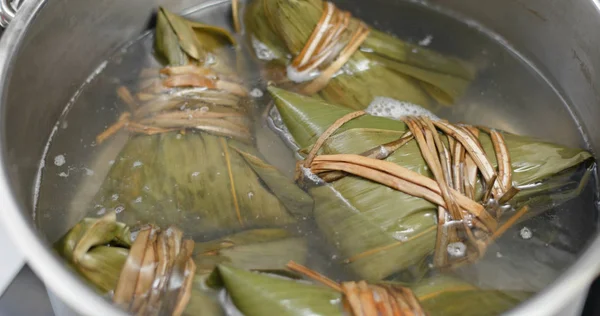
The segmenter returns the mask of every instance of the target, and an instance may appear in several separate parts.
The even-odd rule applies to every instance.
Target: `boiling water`
[[[409,41],[468,60],[477,66],[479,75],[465,95],[452,107],[439,107],[434,111],[437,116],[451,120],[489,126],[520,134],[536,136],[558,143],[585,148],[585,141],[560,94],[532,63],[517,53],[498,37],[478,26],[461,22],[450,15],[418,4],[378,0],[369,2],[368,10],[363,8],[361,0],[340,1],[340,7],[349,10],[375,27]],[[40,172],[39,190],[36,194],[36,216],[39,227],[51,241],[56,240],[84,216],[89,215],[91,201],[128,138],[125,133],[119,134],[100,146],[94,143],[94,138],[117,119],[120,113],[127,110],[114,91],[121,85],[129,86],[134,92],[140,69],[161,66],[152,55],[152,34],[148,33],[124,47],[97,68],[67,106],[50,139]],[[560,272],[571,264],[596,230],[597,216],[592,180],[580,197],[561,205],[555,205],[549,212],[515,226],[497,243],[491,246],[485,260],[458,271],[463,277],[483,287],[537,291],[556,278]],[[268,100],[264,90],[265,86],[256,73],[248,84],[256,101],[255,130],[256,143],[266,160],[291,178],[295,164],[294,154],[280,137],[268,127],[264,114]],[[318,230],[309,219],[289,228],[295,234],[305,236],[309,244],[309,266],[339,280],[352,279],[353,275],[337,262],[338,255],[322,238]],[[229,28],[228,2],[220,1],[191,13],[192,19]],[[202,232],[198,232],[198,241],[203,241]]]

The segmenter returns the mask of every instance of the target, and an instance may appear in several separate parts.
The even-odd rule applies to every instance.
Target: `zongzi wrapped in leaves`
[[[109,210],[117,211],[119,220],[131,225],[138,223],[153,223],[159,226],[178,225],[186,234],[207,233],[218,230],[232,231],[250,227],[281,226],[295,221],[283,203],[290,203],[289,208],[296,212],[306,212],[312,208],[312,199],[295,185],[285,185],[282,181],[292,183],[259,158],[252,146],[251,111],[246,89],[241,83],[241,78],[231,66],[236,64],[231,35],[223,29],[190,21],[159,9],[155,42],[158,53],[170,62],[170,66],[153,72],[145,71],[137,94],[131,94],[126,87],[119,88],[119,94],[130,107],[130,112],[124,113],[117,123],[98,136],[99,144],[121,128],[133,133],[110,170],[94,201],[94,213]]]
[[[281,229],[260,229],[246,231],[218,239],[199,243],[184,239],[182,231],[172,226],[164,230],[152,225],[147,225],[136,231],[133,243],[129,226],[116,221],[116,214],[112,212],[98,219],[85,218],[75,226],[56,243],[55,248],[74,268],[102,293],[111,295],[114,302],[121,307],[133,313],[148,315],[166,314],[215,315],[223,315],[215,293],[204,286],[206,279],[219,263],[225,263],[244,269],[275,270],[285,269],[287,261],[305,262],[307,250],[304,240]]]
[[[129,227],[123,223],[116,221],[116,214],[111,212],[100,218],[86,218],[81,221],[62,237],[55,245],[55,249],[83,276],[103,294],[111,295],[114,302],[121,307],[133,313],[148,315],[158,315],[161,311],[167,314],[179,315],[189,300],[191,289],[191,283],[195,270],[195,265],[191,257],[194,244],[193,240],[184,240],[182,232],[173,226],[163,231],[157,227],[149,225],[142,227],[133,238]]]
[[[574,196],[587,177],[577,177],[578,171],[589,172],[586,168],[592,163],[590,154],[584,150],[566,147],[508,133],[481,128],[478,133],[473,127],[451,124],[445,121],[426,118],[405,118],[406,122],[368,115],[276,88],[269,88],[284,123],[298,146],[312,151],[300,165],[303,173],[315,173],[330,184],[311,186],[310,192],[315,200],[314,216],[318,226],[331,243],[339,248],[345,262],[361,277],[371,281],[382,279],[421,262],[425,257],[434,254],[434,265],[442,267],[463,261],[471,261],[484,254],[487,245],[525,214],[535,215],[536,206],[553,199],[555,203]],[[560,190],[559,200],[549,193]],[[464,173],[451,172],[462,169]]]
[[[310,95],[317,94],[325,100],[355,109],[363,109],[377,96],[385,96],[426,106],[430,103],[430,97],[445,105],[451,104],[461,96],[474,76],[474,71],[466,62],[411,44],[367,26],[361,21],[338,9],[332,3],[320,0],[252,0],[247,6],[244,20],[247,33],[258,58],[266,61],[264,76],[277,84]]]
[[[292,270],[302,274],[311,280],[322,284],[312,284],[297,280],[267,273],[252,272],[226,265],[219,265],[211,277],[211,286],[223,286],[236,308],[245,315],[264,315],[268,314],[287,315],[373,315],[493,315],[505,312],[530,296],[530,293],[514,291],[483,290],[457,278],[442,275],[433,277],[417,284],[408,287],[399,283],[385,282],[370,284],[364,281],[338,283],[308,268],[291,261],[287,266]]]

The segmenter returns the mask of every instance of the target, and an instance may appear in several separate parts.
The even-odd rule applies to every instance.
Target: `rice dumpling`
[[[84,218],[56,243],[55,248],[76,270],[103,294],[111,295],[114,302],[124,309],[136,314],[151,315],[165,314],[174,315],[188,314],[193,315],[219,315],[223,312],[216,299],[216,293],[207,289],[205,285],[206,279],[218,264],[225,263],[242,269],[274,271],[285,269],[287,261],[305,262],[307,254],[306,244],[302,238],[294,236],[282,229],[260,229],[246,231],[211,241],[197,243],[183,238],[183,232],[172,226],[165,230],[147,224],[135,232],[135,241],[131,242],[132,236],[129,226],[116,221],[116,214],[111,212],[100,218]]]
[[[252,272],[226,265],[219,265],[211,277],[213,281],[209,285],[226,288],[228,296],[239,311],[246,316],[270,314],[285,315],[441,315],[489,315],[504,312],[530,296],[530,294],[516,291],[502,291],[482,290],[468,283],[450,276],[440,275],[409,287],[400,283],[386,282],[371,284],[364,281],[337,283],[314,271],[294,262],[289,262],[288,268],[320,284],[313,284],[291,278],[285,278],[265,272]]]
[[[281,226],[295,222],[290,211],[303,213],[312,210],[312,201],[309,196],[261,159],[254,149],[250,115],[252,110],[247,90],[233,65],[237,65],[235,53],[231,46],[235,42],[226,30],[187,20],[160,8],[158,15],[155,41],[156,51],[170,63],[167,68],[143,71],[137,93],[133,94],[125,87],[119,88],[118,94],[129,107],[129,112],[123,113],[118,121],[97,138],[99,144],[119,130],[124,128],[132,135],[116,160],[95,199],[92,214],[99,214],[113,210],[117,211],[119,220],[129,225],[151,223],[163,227],[175,224],[188,235],[205,234],[219,230],[233,231],[254,227]],[[284,204],[288,203],[289,211]]]
[[[308,95],[316,94],[327,101],[356,109],[363,109],[378,95],[421,105],[427,107],[431,98],[444,105],[452,104],[462,95],[475,75],[473,68],[465,62],[404,41],[368,26],[363,22],[338,8],[332,3],[320,0],[252,0],[247,6],[244,17],[246,31],[257,58],[265,61],[263,76],[278,85]]]
[[[305,157],[299,164],[299,179],[325,181],[328,185],[310,185],[309,191],[315,200],[314,216],[320,230],[343,255],[342,259],[360,276],[369,281],[377,281],[422,262],[424,258],[434,254],[434,265],[440,269],[475,260],[485,253],[486,246],[517,221],[542,211],[544,203],[564,201],[577,195],[587,180],[592,156],[584,150],[562,146],[491,129],[460,125],[424,117],[407,117],[402,121],[368,115],[308,97],[271,87],[270,92],[289,132]]]

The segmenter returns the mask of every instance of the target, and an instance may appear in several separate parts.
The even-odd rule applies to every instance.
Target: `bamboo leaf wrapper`
[[[352,269],[366,280],[379,280],[416,264],[433,252],[436,235],[436,207],[428,201],[392,189],[377,183],[354,176],[348,176],[328,185],[310,188],[310,192],[315,200],[315,218],[319,227],[333,245],[337,246]],[[564,182],[564,175],[574,174],[577,168],[583,168],[591,162],[591,155],[583,150],[565,147],[520,136],[504,133],[511,159],[515,187],[539,182],[539,186],[531,190],[523,189],[511,202],[518,204],[528,202],[529,197],[540,194],[540,187],[544,187],[546,183],[553,183],[553,178],[558,175]],[[310,148],[320,134],[338,119],[352,111],[343,107],[327,104],[322,101],[271,87],[271,93],[284,122],[297,144],[302,148]],[[322,147],[321,154],[358,154],[398,138],[408,130],[404,122],[366,115],[345,123]],[[386,160],[431,178],[431,174],[415,142],[411,141],[390,155]],[[479,140],[492,165],[496,166],[493,147],[488,134],[480,133]],[[584,180],[572,179],[573,184]]]

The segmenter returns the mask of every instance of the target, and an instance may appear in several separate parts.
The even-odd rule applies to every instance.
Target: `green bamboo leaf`
[[[221,55],[221,50],[226,47],[237,44],[235,40],[229,32],[221,28],[192,21],[176,15],[161,7],[157,14],[157,21],[155,39],[155,46],[158,53],[167,59],[169,65],[174,66],[178,66],[187,64],[190,58],[198,62],[204,62],[209,53],[213,53],[213,58]],[[221,64],[214,61],[212,62],[216,64]]]
[[[157,23],[155,33],[155,48],[159,56],[164,57],[169,65],[176,66],[184,65],[188,63],[188,58],[186,54],[179,45],[179,40],[176,34],[163,11],[159,10],[157,17]]]
[[[314,215],[318,226],[331,244],[336,245],[354,271],[367,281],[376,281],[417,264],[433,252],[436,233],[436,206],[426,201],[358,177],[345,177],[326,186],[312,188],[310,192],[315,201]],[[523,185],[540,182],[548,187],[550,183],[559,184],[560,180],[554,181],[555,177],[572,177],[576,170],[590,161],[591,155],[584,150],[565,147],[520,136],[505,133],[505,139],[511,158],[514,182],[518,185]],[[269,89],[288,129],[298,145],[305,148],[310,148],[318,136],[336,120],[352,110],[274,88]],[[343,125],[322,147],[321,154],[360,153],[398,138],[406,129],[404,122],[366,115]],[[415,141],[411,141],[385,159],[427,176],[431,176]],[[497,165],[490,137],[485,133],[480,133],[480,141],[492,164]],[[540,191],[523,189],[510,203],[538,203],[529,199]],[[574,191],[569,182],[563,183],[559,187]],[[575,182],[583,183],[585,178]]]
[[[206,276],[195,276],[194,278],[192,291],[189,303],[187,305],[183,315],[188,316],[194,316],[198,315],[207,316],[225,316],[226,314],[218,300],[217,293],[206,288],[205,283]]]
[[[296,216],[302,216],[306,217],[311,216],[314,202],[311,197],[306,192],[301,189],[289,178],[285,176],[273,166],[268,164],[258,157],[258,153],[256,149],[240,143],[237,143],[232,145],[259,177],[287,208],[290,212]]]
[[[217,264],[224,263],[228,263],[236,267],[251,270],[272,270],[285,269],[287,263],[292,260],[296,262],[305,263],[307,255],[307,246],[305,241],[301,238],[290,235],[290,233],[282,229],[256,229],[242,232],[213,241],[196,244],[194,259],[196,263],[198,273],[208,273],[214,269]]]
[[[236,307],[245,315],[249,316],[276,315],[286,316],[305,315],[342,315],[341,294],[328,288],[288,279],[239,269],[226,265],[218,265],[216,271]]]
[[[363,49],[356,51],[344,66],[344,71],[336,75],[318,95],[325,100],[355,109],[364,109],[376,96],[384,96],[421,105],[427,107],[430,102],[428,95],[444,104],[453,103],[464,91],[474,76],[474,69],[464,61],[412,45],[394,37],[372,29],[370,34],[362,45]],[[323,0],[259,0],[251,2],[245,18],[249,39],[259,41],[262,52],[268,52],[272,60],[265,67],[276,78],[290,62],[291,56],[296,56],[300,53],[320,19],[323,9]],[[360,20],[353,18],[350,23],[349,32],[355,28]]]
[[[481,289],[470,284],[455,277],[450,276],[440,275],[425,280],[413,286],[412,289],[426,311],[431,315],[463,316],[490,315],[497,315],[507,311],[513,308],[523,301],[531,297],[533,293],[521,291],[506,291]]]
[[[132,225],[139,222],[155,224],[164,227],[175,224],[188,235],[203,234],[224,230],[235,230],[260,226],[281,226],[295,221],[280,201],[263,185],[253,170],[239,153],[228,146],[229,140],[200,132],[189,132],[184,135],[174,132],[150,136],[142,135],[132,137],[116,160],[95,199],[95,212],[99,209],[119,210],[119,220]]]
[[[162,15],[169,24],[176,35],[178,39],[178,43],[182,50],[192,58],[196,60],[203,60],[204,54],[201,48],[202,44],[198,39],[191,25],[190,21],[174,14],[161,7],[159,9],[159,17]]]
[[[79,259],[78,263],[75,264],[77,269],[80,273],[103,293],[106,293],[112,291],[116,288],[122,267],[124,265],[129,253],[128,249],[117,247],[98,246],[93,248]]]
[[[128,249],[131,245],[130,229],[123,223],[116,222],[116,215],[113,211],[98,219],[92,218],[85,218],[77,224],[58,241],[54,244],[54,249],[77,271],[102,293],[108,292],[115,289],[122,267],[129,253]]]

